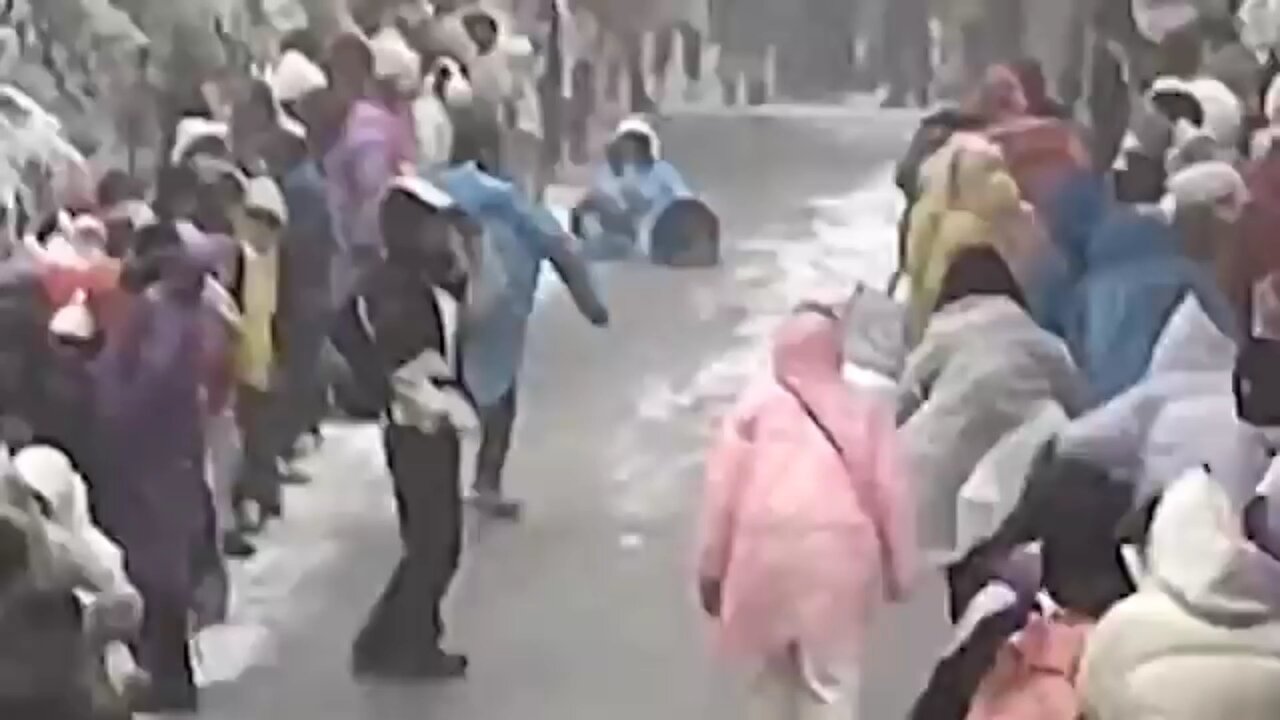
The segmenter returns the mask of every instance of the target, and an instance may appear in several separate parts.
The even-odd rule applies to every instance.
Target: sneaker
[[[517,521],[521,518],[523,508],[520,502],[504,498],[501,494],[488,491],[478,491],[467,498],[467,502],[481,514],[494,519],[512,521]]]

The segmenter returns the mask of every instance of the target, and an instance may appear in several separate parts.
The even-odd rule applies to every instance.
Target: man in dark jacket
[[[382,411],[385,450],[397,500],[404,556],[353,646],[353,672],[358,677],[418,680],[462,677],[466,672],[467,658],[440,649],[444,630],[440,605],[457,569],[461,549],[460,432],[478,432],[479,420],[460,379],[456,334],[466,266],[454,243],[453,200],[435,186],[414,177],[394,180],[381,209],[381,228],[388,256],[341,314],[335,340],[370,404]]]

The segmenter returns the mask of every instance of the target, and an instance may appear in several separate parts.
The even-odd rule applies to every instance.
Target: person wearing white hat
[[[478,434],[479,423],[474,405],[461,380],[457,336],[468,266],[456,243],[456,210],[452,198],[438,187],[416,176],[395,178],[378,212],[387,254],[354,299],[343,308],[334,335],[335,344],[348,363],[367,410],[382,418],[384,447],[396,493],[404,556],[353,644],[352,669],[357,678],[415,680],[461,678],[467,670],[467,657],[442,650],[444,630],[441,603],[457,570],[462,544],[460,481],[462,438]]]

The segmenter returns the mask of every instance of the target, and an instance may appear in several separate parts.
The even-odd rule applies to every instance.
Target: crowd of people
[[[846,339],[885,330],[858,327],[859,306],[891,299],[863,291],[844,305],[805,304],[777,332],[769,374],[747,391],[725,421],[709,459],[698,565],[698,590],[721,647],[756,671],[749,698],[758,718],[847,718],[857,715],[860,669],[874,653],[865,635],[879,605],[909,599],[925,570],[945,578],[953,634],[909,715],[917,720],[978,719],[1272,718],[1280,712],[1280,468],[1276,461],[1280,267],[1277,246],[1280,86],[1274,70],[1220,28],[1205,33],[1193,15],[1157,47],[1151,73],[1135,75],[1131,119],[1113,151],[1050,96],[1035,61],[991,65],[967,101],[927,116],[899,168],[898,181],[910,204],[901,224],[903,370],[889,379],[846,370]]]
[[[62,181],[10,200],[0,284],[0,444],[0,716],[17,720],[81,720],[131,717],[132,712],[190,712],[200,704],[188,642],[194,632],[227,619],[228,563],[252,556],[261,528],[288,518],[283,487],[310,482],[297,460],[322,439],[321,423],[332,413],[379,424],[398,509],[404,556],[352,646],[351,671],[358,679],[429,680],[462,677],[468,658],[444,649],[441,604],[459,564],[464,504],[498,520],[518,520],[522,505],[504,492],[503,473],[516,415],[522,352],[543,264],[552,266],[586,320],[602,328],[610,319],[587,264],[597,232],[570,233],[540,200],[541,175],[515,112],[532,45],[484,10],[469,8],[348,31],[323,44],[304,31],[286,38],[272,63],[222,88],[223,107],[194,89],[176,115],[154,184],[113,168],[75,168],[74,178],[97,177],[96,185]],[[663,209],[690,194],[679,173],[661,159],[657,136],[649,125],[632,119],[608,140],[598,184],[581,214],[603,214],[612,233],[609,256],[644,254]],[[107,671],[107,652],[133,658],[123,678]]]

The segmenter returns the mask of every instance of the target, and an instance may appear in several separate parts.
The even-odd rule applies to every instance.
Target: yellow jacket
[[[912,337],[919,338],[935,305],[952,259],[962,250],[976,246],[993,246],[1006,258],[1016,275],[1036,240],[1036,225],[1033,214],[1023,203],[1016,183],[1007,171],[998,149],[983,138],[972,135],[957,135],[923,165],[922,172],[922,194],[911,213],[905,270],[911,288],[910,311]]]

